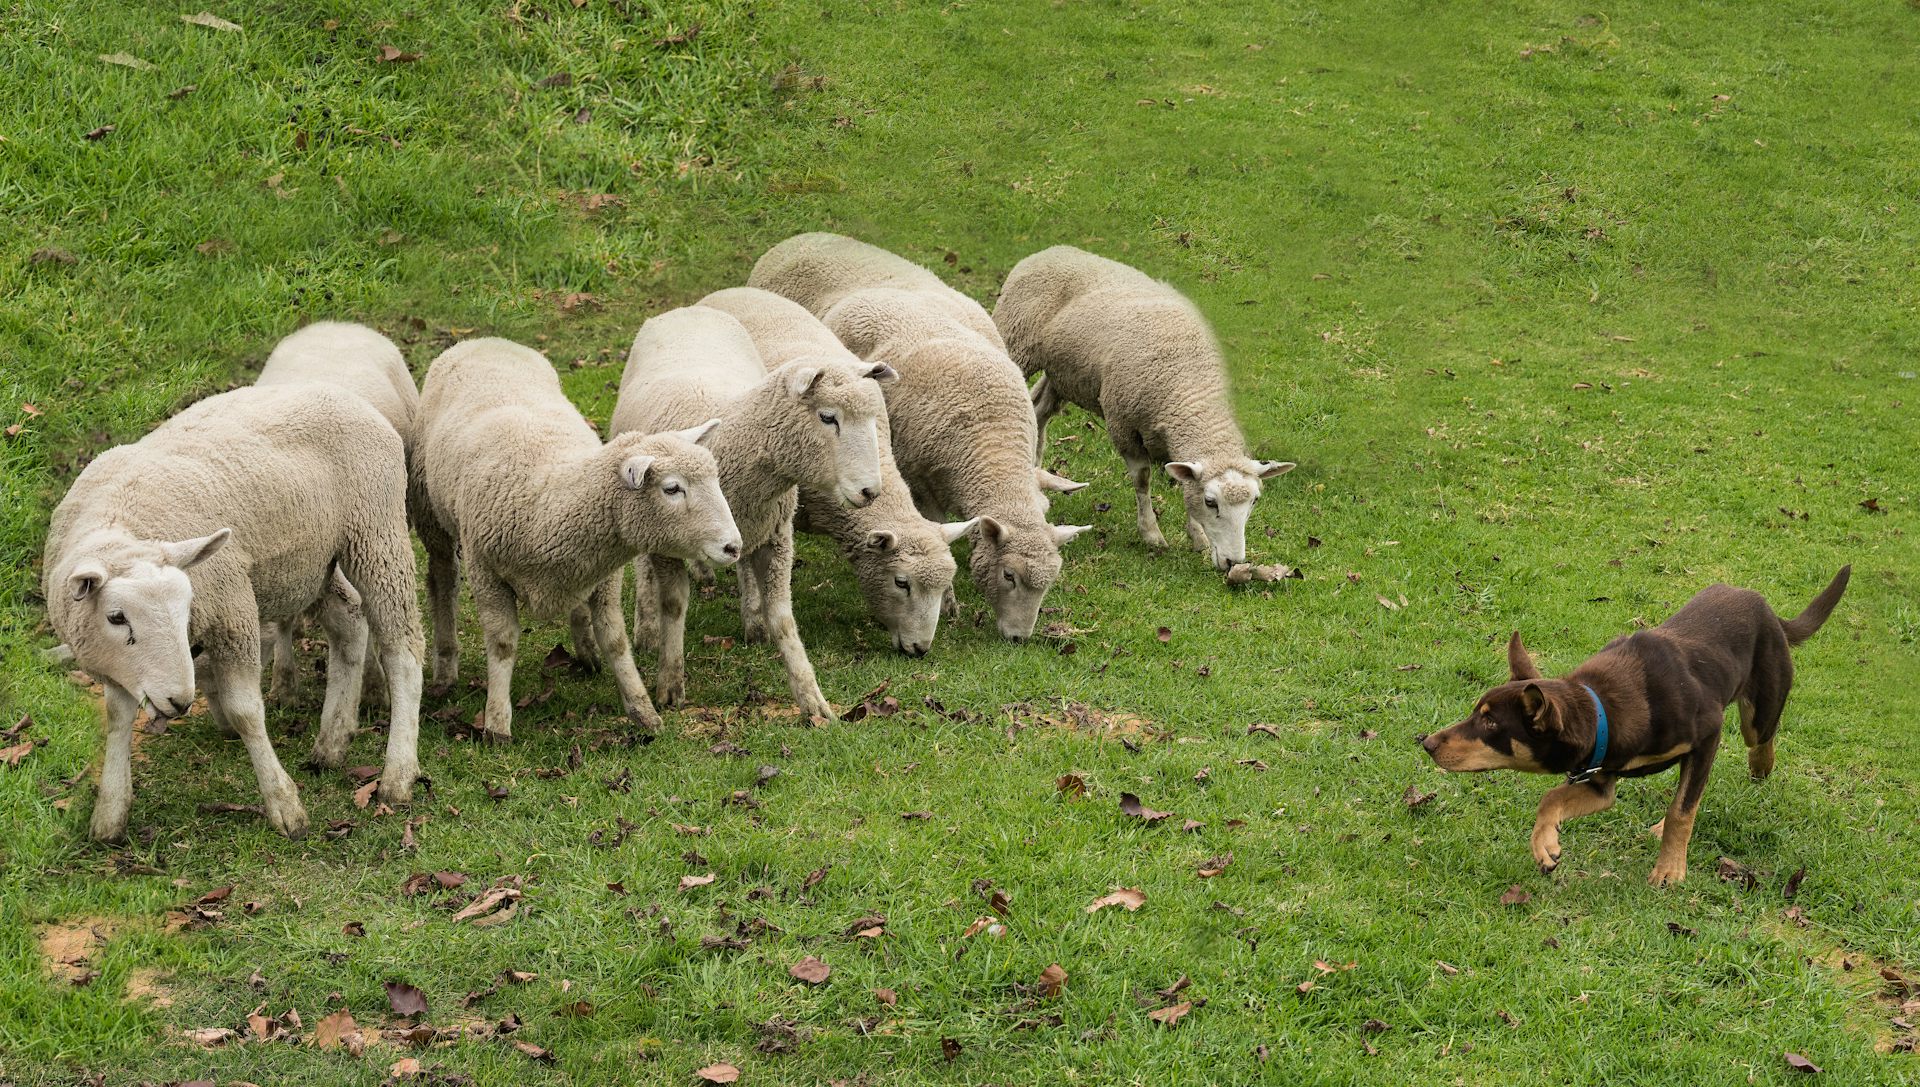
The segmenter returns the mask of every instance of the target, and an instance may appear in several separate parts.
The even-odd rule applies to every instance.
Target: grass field
[[[695,1069],[728,1062],[746,1083],[1787,1083],[1795,1053],[1843,1084],[1913,1083],[1915,1002],[1880,970],[1920,979],[1920,561],[1912,531],[1920,330],[1919,10],[1908,4],[1565,4],[766,3],[227,4],[223,31],[150,5],[23,0],[0,19],[0,425],[0,596],[0,729],[31,712],[34,747],[0,778],[0,1083],[376,1083],[418,1061],[424,1083],[696,1083]],[[296,844],[221,806],[258,800],[241,750],[196,717],[142,743],[129,845],[86,841],[98,709],[40,650],[51,644],[36,593],[45,516],[85,459],[254,370],[278,336],[321,316],[370,320],[401,340],[417,373],[455,337],[494,332],[541,345],[588,416],[606,421],[624,348],[645,316],[741,280],[765,246],[807,228],[851,232],[923,262],[983,302],[1022,255],[1064,241],[1128,260],[1185,288],[1218,324],[1256,454],[1301,462],[1255,509],[1252,555],[1305,571],[1269,591],[1229,591],[1196,555],[1143,550],[1116,455],[1084,414],[1056,419],[1047,463],[1094,486],[1054,504],[1062,522],[1088,523],[1034,645],[1001,644],[971,588],[927,659],[893,655],[832,550],[810,541],[795,579],[801,627],[829,698],[849,707],[884,682],[900,709],[815,730],[792,718],[772,650],[701,642],[737,632],[730,583],[693,610],[688,711],[650,746],[626,747],[612,680],[542,671],[559,627],[523,637],[522,708],[510,750],[458,738],[484,699],[467,685],[427,703],[421,757],[435,789],[409,813],[356,809],[347,776],[296,771],[317,833]],[[1724,579],[1796,611],[1847,561],[1856,576],[1833,621],[1801,650],[1774,777],[1749,784],[1736,748],[1714,770],[1682,887],[1645,886],[1673,775],[1624,784],[1615,810],[1569,825],[1561,869],[1541,877],[1525,841],[1544,778],[1439,775],[1414,743],[1505,675],[1502,641],[1517,627],[1551,672]],[[504,924],[454,923],[451,913],[496,879],[525,893]],[[321,1019],[345,1007],[366,1051],[314,1045]],[[269,723],[283,736],[318,713],[317,681]],[[1122,791],[1176,815],[1149,827],[1118,813]],[[412,873],[464,873],[464,887],[403,894]],[[1144,893],[1139,911],[1084,909],[1116,886]],[[417,986],[429,1011],[403,1020],[386,983]],[[243,1039],[210,1049],[184,1032],[233,1027]],[[819,986],[788,973],[809,955],[832,968]],[[349,761],[375,764],[384,738],[368,729]],[[1752,869],[1753,885],[1715,878],[1720,856]],[[399,1037],[416,1021],[480,1034]],[[182,908],[225,886],[213,919]],[[481,673],[470,619],[463,680]]]

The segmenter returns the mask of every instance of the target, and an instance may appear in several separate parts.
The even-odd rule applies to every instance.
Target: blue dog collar
[[[1602,701],[1592,687],[1582,684],[1592,700],[1597,714],[1596,737],[1593,751],[1585,769],[1566,775],[1570,784],[1583,784],[1591,781],[1601,768],[1608,750],[1609,742],[1608,718]]]

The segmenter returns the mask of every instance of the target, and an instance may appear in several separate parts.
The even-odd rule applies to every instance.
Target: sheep
[[[922,517],[893,460],[888,426],[879,427],[883,483],[874,502],[859,508],[842,507],[824,488],[802,483],[795,528],[828,534],[855,569],[860,590],[871,614],[887,629],[897,650],[918,657],[929,651],[937,630],[942,602],[951,592],[956,566],[949,547],[973,528],[974,520],[940,524]],[[782,296],[758,288],[741,287],[712,292],[697,304],[729,313],[747,330],[764,364],[771,368],[806,359],[836,359],[854,364],[860,361],[823,325],[802,306]],[[754,602],[743,599],[743,611],[752,616]]]
[[[483,737],[496,743],[511,742],[511,687],[522,607],[538,617],[569,617],[581,659],[611,668],[627,715],[650,734],[661,722],[634,664],[620,607],[624,566],[640,552],[726,565],[740,557],[741,539],[720,487],[715,456],[701,444],[718,421],[667,434],[624,434],[604,444],[562,391],[556,372],[542,353],[505,339],[485,338],[459,342],[434,360],[423,383],[413,464],[416,524],[429,557],[428,590],[434,623],[434,683],[451,684],[457,672],[456,607],[460,569],[464,567],[486,640],[487,692]]]
[[[284,338],[271,352],[255,384],[268,385],[315,381],[337,385],[362,397],[378,410],[400,436],[404,452],[410,450],[419,396],[405,360],[397,346],[381,333],[360,324],[327,321],[314,323]],[[292,643],[298,622],[272,624],[274,647],[269,698],[280,705],[291,704],[297,695],[299,673]],[[368,654],[363,697],[374,697],[386,687],[377,655]],[[332,592],[356,607],[352,587],[338,578]]]
[[[827,357],[802,359],[768,373],[746,329],[729,313],[692,305],[653,317],[636,333],[609,432],[616,434],[680,425],[685,419],[717,416],[720,422],[707,442],[719,464],[721,488],[740,525],[746,562],[741,571],[743,601],[758,601],[758,616],[748,611],[750,637],[764,632],[780,652],[794,699],[806,714],[832,719],[834,711],[821,692],[791,611],[792,525],[798,483],[829,490],[841,505],[868,506],[885,486],[879,430],[887,418],[879,384],[896,378],[891,367]],[[671,556],[655,555],[651,563],[652,609],[644,593],[636,594],[636,629],[657,626],[660,662],[657,694],[662,704],[677,705],[684,699],[684,629],[689,577],[683,564]]]
[[[806,234],[781,242],[759,258],[748,284],[780,293],[809,308],[858,357],[889,362],[902,376],[886,391],[893,451],[902,474],[923,510],[941,510],[973,519],[970,575],[993,609],[999,634],[1017,642],[1031,637],[1044,597],[1061,570],[1060,547],[1091,527],[1048,525],[1045,491],[1070,492],[1084,486],[1039,469],[1031,459],[1036,443],[1033,413],[1022,378],[994,337],[985,335],[961,315],[971,303],[926,271],[885,250],[837,235]]]
[[[134,721],[143,702],[167,718],[187,712],[199,677],[215,720],[243,739],[258,779],[269,824],[292,839],[305,832],[309,819],[266,734],[260,683],[262,619],[289,622],[320,600],[330,642],[328,693],[312,761],[335,767],[345,756],[359,698],[365,641],[359,621],[329,593],[336,570],[356,592],[380,649],[389,683],[390,729],[379,792],[388,802],[407,802],[419,770],[416,753],[422,648],[413,553],[406,526],[406,475],[400,438],[371,406],[351,393],[324,385],[246,387],[200,401],[137,442],[107,451],[85,469],[54,512],[45,551],[44,586],[51,623],[73,650],[77,664],[103,684],[107,711],[106,748],[90,833],[101,841],[123,837],[132,797],[130,761]]]
[[[1149,490],[1153,463],[1160,462],[1181,488],[1187,513],[1186,531],[1193,548],[1209,551],[1213,566],[1224,571],[1244,561],[1246,523],[1263,481],[1291,471],[1294,463],[1251,459],[1230,405],[1225,360],[1204,315],[1177,290],[1130,267],[1069,246],[1055,246],[1025,258],[1007,275],[993,316],[1024,375],[1044,374],[1032,391],[1039,441],[1043,442],[1047,422],[1063,403],[1072,403],[1102,417],[1135,487],[1138,532],[1150,547],[1165,548]]]

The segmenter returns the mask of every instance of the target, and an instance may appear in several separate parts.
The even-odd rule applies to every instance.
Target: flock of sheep
[[[903,653],[927,653],[942,613],[953,608],[954,542],[970,539],[969,573],[1007,639],[1027,639],[1079,527],[1049,523],[1047,494],[1083,487],[1037,465],[1047,418],[1068,401],[1102,416],[1134,484],[1142,539],[1163,546],[1148,487],[1157,464],[1181,485],[1189,540],[1224,571],[1244,561],[1246,520],[1263,482],[1294,465],[1251,459],[1229,406],[1225,365],[1206,320],[1179,292],[1129,267],[1062,245],[1028,257],[1009,274],[993,316],[922,266],[848,237],[814,232],[782,241],[758,260],[747,285],[647,320],[636,336],[605,441],[565,397],[552,364],[536,350],[499,338],[460,342],[434,359],[418,392],[398,348],[372,329],[340,322],[311,325],[278,344],[255,385],[201,400],[135,443],[107,451],[88,466],[55,511],[43,563],[50,617],[80,666],[104,687],[107,744],[90,832],[103,841],[123,836],[130,806],[132,728],[141,706],[175,717],[204,692],[214,721],[245,741],[273,828],[296,838],[308,817],[265,732],[260,658],[273,647],[273,695],[293,693],[292,629],[307,616],[327,634],[327,685],[312,763],[338,767],[354,730],[363,687],[386,697],[391,723],[378,794],[391,803],[408,802],[415,779],[424,651],[410,524],[426,546],[436,685],[456,678],[458,581],[464,573],[486,643],[486,737],[508,741],[520,613],[570,620],[575,656],[612,672],[628,716],[647,730],[684,697],[684,636],[691,564],[739,565],[744,634],[776,645],[795,700],[806,713],[832,717],[794,622],[790,588],[795,528],[829,535],[856,570],[863,599]],[[653,695],[640,677],[621,604],[626,566],[636,574],[632,642],[659,654]]]

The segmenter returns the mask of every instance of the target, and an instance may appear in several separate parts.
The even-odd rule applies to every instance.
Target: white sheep
[[[795,527],[830,536],[856,571],[859,587],[871,614],[888,630],[895,648],[914,657],[926,654],[935,638],[943,601],[951,592],[956,565],[949,548],[975,524],[974,520],[939,524],[922,517],[891,455],[890,426],[879,427],[883,481],[878,498],[857,509],[843,506],[824,488],[802,483]],[[853,365],[860,362],[820,321],[796,302],[756,287],[728,288],[706,296],[697,304],[729,313],[746,329],[767,368],[809,359],[836,359]],[[743,611],[751,617],[755,602],[743,599]]]
[[[627,434],[603,443],[563,392],[551,363],[531,347],[488,337],[455,344],[431,363],[423,384],[414,458],[415,520],[429,557],[428,587],[434,626],[434,683],[451,683],[457,670],[456,604],[460,571],[465,570],[486,640],[487,688],[484,735],[495,743],[511,740],[512,680],[522,607],[540,617],[569,616],[582,659],[611,667],[628,716],[650,732],[661,723],[633,661],[620,605],[624,565],[642,552],[726,565],[740,555],[740,537],[720,488],[714,455],[699,444],[715,422],[670,434]]]
[[[322,321],[306,326],[277,343],[255,383],[260,386],[318,381],[344,388],[370,403],[398,432],[404,449],[410,451],[419,395],[399,347],[378,331],[356,323]],[[289,705],[297,695],[299,672],[293,642],[298,622],[271,624],[274,647],[269,699]],[[377,655],[367,655],[364,696],[373,696],[385,690],[385,680]],[[334,587],[335,595],[357,608],[352,588],[341,578]]]
[[[946,284],[935,273],[889,251],[849,237],[827,232],[798,234],[778,243],[759,259],[750,276],[748,285],[787,297],[819,318],[849,293],[879,286],[926,293],[928,305],[936,306],[1004,352],[1005,345],[990,315],[977,302]]]
[[[717,417],[720,421],[706,442],[719,464],[721,488],[741,528],[745,560],[741,569],[743,603],[756,602],[758,614],[745,610],[749,637],[764,632],[780,652],[794,699],[805,713],[830,718],[834,712],[820,690],[792,615],[793,516],[799,483],[830,490],[839,505],[868,506],[884,485],[879,429],[887,419],[879,385],[896,377],[889,366],[826,357],[801,359],[768,373],[747,331],[729,313],[692,305],[653,317],[637,333],[623,376],[610,431],[616,434],[682,425],[686,419]],[[636,594],[636,629],[657,627],[660,656],[658,695],[662,704],[678,704],[684,698],[684,631],[689,579],[684,564],[671,556],[655,555],[652,562],[653,609],[644,592]]]
[[[1047,422],[1063,403],[1072,403],[1102,417],[1135,487],[1138,530],[1149,547],[1166,547],[1153,509],[1149,484],[1155,462],[1180,484],[1186,509],[1188,541],[1223,571],[1245,560],[1246,523],[1263,481],[1294,469],[1294,463],[1252,459],[1229,402],[1227,367],[1209,324],[1195,306],[1175,289],[1130,267],[1069,246],[1055,246],[1025,258],[1008,274],[993,316],[1024,375],[1045,374],[1032,391],[1040,442]]]
[[[201,400],[135,443],[110,450],[88,465],[54,513],[43,565],[49,617],[83,668],[103,684],[107,706],[106,749],[90,832],[103,841],[123,836],[131,800],[131,730],[142,702],[164,717],[184,714],[195,696],[196,664],[215,720],[243,739],[261,787],[266,818],[281,833],[298,838],[309,824],[306,813],[267,736],[260,688],[261,620],[290,621],[327,596],[337,570],[351,586],[380,645],[389,684],[391,723],[379,793],[390,802],[407,802],[418,774],[417,745],[421,642],[413,551],[406,529],[406,476],[400,439],[363,399],[333,387],[299,385],[245,388]],[[320,610],[332,644],[326,702],[312,757],[319,765],[339,765],[350,740],[365,643],[356,615],[331,605]]]

